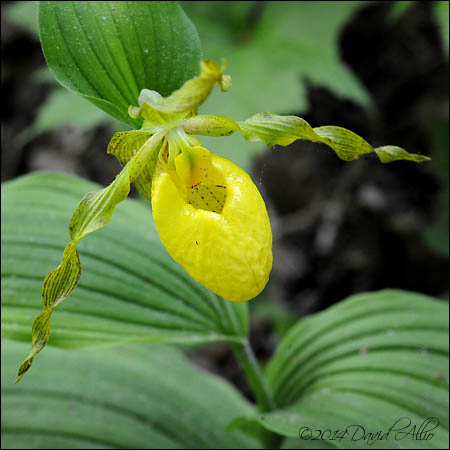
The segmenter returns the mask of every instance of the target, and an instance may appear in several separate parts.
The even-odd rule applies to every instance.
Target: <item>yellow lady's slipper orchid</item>
[[[272,265],[272,236],[269,220],[264,202],[250,177],[232,162],[210,153],[193,134],[212,136],[227,136],[239,130],[247,141],[262,141],[268,145],[288,145],[299,138],[326,144],[332,148],[341,159],[349,161],[369,153],[375,153],[383,163],[397,160],[426,161],[428,157],[418,154],[411,154],[399,147],[390,145],[374,148],[362,138],[349,130],[334,126],[311,127],[305,120],[295,116],[282,116],[261,112],[240,123],[223,116],[197,115],[197,107],[205,101],[216,83],[225,92],[231,87],[231,77],[222,73],[226,65],[218,66],[214,61],[202,61],[200,75],[188,81],[179,89],[166,98],[154,91],[143,89],[138,99],[139,107],[129,106],[129,115],[134,118],[144,117],[143,125],[140,130],[116,133],[106,150],[117,157],[123,166],[122,171],[108,187],[88,194],[82,199],[70,222],[71,242],[66,246],[61,264],[45,278],[42,291],[44,311],[36,317],[33,323],[31,351],[19,368],[17,382],[30,367],[34,358],[47,344],[50,334],[50,318],[54,309],[74,291],[81,274],[81,265],[76,248],[80,239],[108,223],[116,205],[128,196],[131,181],[145,197],[152,201],[154,220],[161,239],[173,259],[182,265],[193,278],[225,299],[236,302],[247,301],[259,294],[266,285]]]
[[[231,301],[240,302],[250,300],[260,293],[267,283],[272,265],[272,236],[270,224],[265,204],[258,190],[248,175],[231,161],[212,154],[212,165],[208,170],[207,177],[197,184],[191,185],[182,182],[186,178],[179,175],[178,165],[175,171],[168,169],[164,163],[158,163],[152,186],[152,196],[153,216],[161,240],[174,260],[181,264],[192,277],[214,292]]]
[[[238,302],[250,300],[260,293],[267,283],[272,265],[272,235],[269,220],[264,201],[249,176],[232,162],[211,154],[191,133],[221,136],[231,134],[240,128],[237,123],[227,117],[215,116],[197,116],[196,109],[207,97],[216,82],[225,91],[231,87],[231,80],[214,61],[203,61],[201,76],[189,81],[167,99],[152,91],[144,90],[139,99],[139,107],[130,107],[130,114],[134,117],[144,116],[144,128],[152,131],[166,129],[165,145],[161,147],[156,168],[153,174],[151,196],[154,220],[162,242],[174,260],[181,264],[192,277],[211,290],[228,300]]]

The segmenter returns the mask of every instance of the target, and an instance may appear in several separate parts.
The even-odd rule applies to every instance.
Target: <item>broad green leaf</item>
[[[237,2],[234,8],[230,6],[230,2],[216,2],[210,6],[193,2],[183,2],[182,5],[199,31],[202,43],[204,57],[217,60],[225,56],[233,82],[233,89],[237,96],[235,99],[217,99],[226,108],[220,113],[240,120],[267,108],[284,114],[306,107],[305,92],[300,80],[305,77],[316,83],[325,85],[340,94],[367,104],[369,100],[366,92],[359,82],[339,59],[338,50],[338,37],[341,29],[355,11],[363,2],[315,2]],[[252,7],[255,11],[255,26],[249,30],[248,15]]]
[[[42,66],[32,73],[33,80],[39,83],[53,83],[54,87],[51,92],[44,100],[40,106],[35,121],[24,129],[17,137],[22,146],[39,134],[63,126],[69,126],[77,129],[84,130],[104,123],[111,125],[114,131],[122,130],[128,128],[74,92],[62,87],[55,80],[47,66]],[[39,31],[37,12],[37,1],[18,1],[7,6],[6,13],[8,19],[27,30],[38,39]]]
[[[438,195],[436,209],[436,217],[434,223],[424,230],[425,240],[436,253],[448,258],[449,254],[449,122],[448,118],[432,116],[430,122],[431,152],[433,159],[431,167],[433,174],[440,184],[441,190]]]
[[[253,141],[261,141],[270,146],[277,145],[286,146],[298,139],[304,139],[325,144],[332,148],[340,158],[346,161],[351,161],[362,155],[373,152],[377,154],[381,162],[385,163],[398,160],[410,160],[416,162],[427,161],[431,158],[417,154],[411,154],[399,147],[390,145],[374,148],[362,138],[353,132],[344,128],[335,126],[325,126],[313,128],[304,120],[296,116],[282,116],[269,113],[259,113],[243,122],[239,122],[240,129],[246,140]]]
[[[2,345],[2,448],[261,448],[258,441],[239,431],[227,431],[226,426],[237,414],[250,414],[253,408],[233,387],[221,379],[193,367],[176,348],[160,344],[149,345],[139,344],[124,346],[99,352],[89,351],[68,351],[52,348],[45,352],[39,362],[39,369],[31,373],[25,384],[12,385],[17,365],[26,349],[24,344],[5,340]]]
[[[427,417],[438,417],[439,423],[431,440],[416,440],[411,436],[396,440],[392,433],[388,440],[380,440],[369,444],[375,448],[448,448],[448,303],[422,295],[401,291],[386,290],[375,293],[356,295],[320,313],[301,320],[284,338],[267,368],[267,375],[279,408],[271,413],[257,415],[253,418],[267,428],[288,437],[298,437],[300,428],[343,430],[353,424],[362,425],[367,432],[386,431],[399,419],[407,416],[418,428]],[[329,434],[325,440],[340,448],[365,448],[366,441],[353,439],[354,427],[342,441],[330,439]]]
[[[195,343],[223,340],[241,341],[247,332],[247,305],[231,303],[219,298],[198,284],[170,257],[160,242],[152,220],[150,206],[130,199],[118,208],[109,226],[94,236],[80,242],[78,248],[84,273],[79,286],[68,302],[63,302],[53,316],[50,344],[66,347],[80,347],[138,340]],[[39,300],[43,280],[59,261],[68,237],[67,228],[72,214],[83,194],[99,187],[73,177],[44,173],[24,177],[2,185],[2,334],[13,339],[29,341],[31,321],[41,308]],[[107,207],[102,215],[87,216],[81,208],[77,226],[72,228],[72,237],[76,239],[108,220]],[[59,292],[52,290],[44,299],[46,304],[57,305],[68,292],[60,286]],[[107,192],[100,200],[107,206],[109,196]],[[83,200],[93,202],[98,195]]]
[[[144,88],[156,90],[165,97],[199,72],[200,46],[198,36],[195,29],[180,7],[177,2],[127,2],[113,1],[105,2],[41,1],[39,5],[39,24],[41,41],[47,62],[55,78],[65,87],[80,94],[111,115],[134,128],[139,128],[142,121],[131,119],[128,114],[128,107],[136,102],[140,92]]]
[[[6,14],[9,20],[26,30],[37,38],[38,40],[39,30],[37,14],[37,1],[17,1],[13,3],[8,5],[6,9]]]
[[[320,440],[315,440],[301,441],[297,435],[295,438],[285,438],[282,444],[281,449],[316,449],[320,450],[331,449],[337,448],[329,442]]]
[[[307,108],[305,80],[324,86],[341,96],[366,105],[370,105],[370,99],[364,87],[340,59],[338,52],[338,39],[341,28],[350,20],[355,11],[366,2],[226,2],[216,1],[210,4],[203,2],[182,2],[182,6],[199,31],[204,57],[216,60],[226,57],[228,70],[234,84],[227,96],[214,91],[201,110],[201,114],[222,114],[237,120],[243,120],[261,111],[271,111],[281,114],[290,114]],[[215,140],[208,138],[201,140],[207,148],[232,160],[245,169],[249,169],[252,158],[266,149],[262,144],[245,145],[237,135],[225,140]]]
[[[405,0],[403,1],[394,1],[390,2],[390,8],[389,12],[390,18],[394,20],[394,21],[400,19],[413,5],[414,7],[414,1]]]
[[[111,117],[82,97],[62,87],[58,87],[52,91],[40,107],[35,121],[20,134],[19,138],[23,144],[34,138],[39,134],[63,126],[68,126],[82,130],[88,129],[103,124],[110,124],[114,129],[127,128],[127,127]]]
[[[433,7],[436,18],[439,25],[440,32],[445,49],[448,55],[449,49],[449,1],[433,1]]]

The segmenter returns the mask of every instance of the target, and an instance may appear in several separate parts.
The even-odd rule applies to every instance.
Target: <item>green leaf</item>
[[[199,31],[205,57],[215,60],[225,57],[233,80],[234,99],[218,99],[225,109],[219,112],[216,106],[214,111],[240,120],[267,108],[284,114],[306,107],[305,91],[300,81],[305,77],[318,84],[323,84],[339,94],[367,104],[369,100],[364,88],[351,72],[340,60],[338,53],[338,38],[340,30],[354,12],[364,2],[323,2],[319,5],[315,2],[252,2],[233,2],[233,7],[227,2],[219,1],[210,6],[193,2],[183,2],[183,6]],[[254,18],[256,22],[249,30],[248,16],[252,7],[255,11]]]
[[[53,348],[46,351],[39,362],[39,369],[31,373],[25,384],[12,386],[16,366],[26,349],[26,345],[6,340],[2,344],[2,448],[261,448],[258,441],[239,431],[226,431],[226,425],[238,414],[250,414],[253,408],[233,387],[218,377],[202,372],[190,364],[176,348],[160,344],[150,345],[136,344],[97,352],[65,351]]]
[[[240,2],[216,1],[209,5],[205,2],[182,2],[183,7],[199,31],[204,57],[216,60],[226,57],[228,72],[232,78],[233,85],[227,96],[215,91],[201,109],[201,114],[221,114],[240,121],[261,111],[271,111],[281,114],[290,114],[307,108],[305,79],[316,85],[324,86],[343,97],[348,98],[367,106],[372,102],[365,88],[342,61],[338,51],[338,37],[343,26],[350,20],[351,15],[366,2]],[[245,145],[237,135],[223,140],[201,139],[205,146],[215,152],[230,159],[245,169],[249,169],[252,158],[266,149],[261,144]]]
[[[39,31],[38,21],[37,14],[37,1],[17,1],[7,6],[6,13],[8,19],[25,30],[38,39]]]
[[[301,441],[297,435],[295,438],[285,438],[281,447],[283,449],[316,449],[320,450],[331,449],[337,448],[329,442],[320,440],[321,439],[310,441],[312,440],[305,441]]]
[[[39,5],[39,23],[42,46],[48,64],[55,78],[65,87],[78,93],[111,115],[134,128],[140,128],[141,121],[132,119],[128,115],[128,107],[136,102],[140,92],[143,88],[154,89],[166,97],[199,72],[200,46],[198,36],[194,27],[176,2],[123,2],[117,1],[103,2],[41,1]]]
[[[389,17],[390,15],[391,20],[396,21],[400,19],[410,8],[414,6],[414,1],[409,1],[404,0],[406,1],[394,1],[390,2]]]
[[[448,258],[449,256],[449,119],[434,115],[431,115],[430,120],[431,150],[433,161],[431,168],[434,176],[439,182],[441,189],[437,197],[437,204],[435,208],[436,214],[435,220],[431,226],[425,228],[424,233],[425,240],[432,249],[438,254]]]
[[[377,154],[381,162],[385,163],[398,160],[410,160],[416,162],[427,161],[431,158],[417,154],[411,154],[399,147],[390,145],[374,148],[362,138],[353,132],[344,128],[335,126],[325,126],[313,128],[304,120],[296,116],[282,116],[269,113],[259,113],[243,122],[239,122],[240,129],[246,140],[253,141],[261,141],[270,146],[277,145],[286,146],[298,139],[304,139],[325,144],[332,148],[340,158],[346,161],[351,161],[362,155],[373,152]]]
[[[415,440],[411,435],[398,441],[392,433],[388,440],[381,440],[370,444],[375,448],[448,448],[448,303],[422,295],[401,291],[387,290],[375,293],[356,295],[320,313],[301,320],[285,337],[267,368],[267,374],[279,409],[269,413],[256,415],[254,419],[267,428],[285,436],[298,437],[300,428],[306,426],[312,429],[344,429],[353,424],[362,425],[367,432],[386,431],[400,418],[408,417],[417,428],[428,417],[438,417],[439,423],[431,440]],[[367,441],[352,439],[355,428],[341,441],[324,439],[340,448],[365,448]]]
[[[440,32],[445,49],[448,55],[449,49],[449,1],[433,1],[433,9],[437,20],[439,25]]]
[[[73,92],[61,87],[53,90],[40,107],[34,123],[21,132],[19,138],[23,145],[41,133],[63,126],[68,126],[82,130],[86,130],[99,125],[107,123],[111,124],[114,128],[118,128],[120,123],[112,118],[83,98]],[[122,124],[122,129],[127,128]]]
[[[78,249],[85,273],[70,302],[63,302],[53,316],[51,344],[66,347],[79,347],[131,341],[157,341],[195,343],[225,340],[240,342],[247,333],[247,305],[234,304],[219,298],[198,284],[177,264],[172,260],[160,241],[153,223],[149,206],[134,200],[129,200],[119,207],[109,226],[79,244]],[[60,259],[64,246],[68,239],[67,228],[70,218],[80,199],[87,191],[99,188],[91,183],[67,176],[44,173],[27,176],[2,185],[2,257],[2,334],[15,340],[29,341],[31,320],[41,309],[39,300],[42,283],[46,274],[52,270]],[[104,219],[96,215],[88,222],[83,214],[79,217],[80,227],[72,230],[72,237],[78,238],[81,233],[92,231],[95,223],[104,225]],[[63,298],[58,295],[48,303],[55,305]]]

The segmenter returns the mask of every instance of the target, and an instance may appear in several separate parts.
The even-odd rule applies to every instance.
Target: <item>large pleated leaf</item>
[[[196,282],[177,264],[172,260],[160,241],[153,222],[150,206],[136,200],[128,199],[117,207],[109,225],[79,242],[78,249],[83,271],[78,288],[69,299],[59,305],[52,317],[50,344],[68,347],[88,346],[129,341],[159,341],[192,343],[222,340],[239,341],[247,334],[247,305],[233,304],[218,297]],[[41,291],[44,278],[60,261],[64,247],[69,239],[68,229],[70,218],[81,198],[89,191],[98,190],[98,186],[75,177],[39,172],[2,184],[2,335],[18,340],[30,342],[32,320],[42,310]]]
[[[223,380],[194,368],[175,348],[161,344],[139,344],[116,347],[99,353],[95,351],[71,351],[49,348],[38,362],[39,370],[31,371],[25,383],[13,385],[16,368],[29,346],[6,340],[2,344],[2,448],[238,448],[258,448],[260,443],[239,431],[226,431],[227,423],[238,414],[252,413],[252,407],[236,390]]]
[[[39,21],[40,37],[47,62],[54,76],[63,86],[80,94],[114,117],[135,128],[139,128],[142,120],[133,120],[128,115],[128,107],[136,102],[141,90],[146,88],[158,91],[165,97],[199,72],[200,54],[200,43],[196,30],[177,2],[161,2],[139,1],[132,2],[110,1],[106,2],[42,1],[39,5]]]
[[[298,437],[301,427],[308,427],[312,430],[348,430],[342,439],[332,439],[334,433],[324,433],[325,441],[341,448],[367,448],[367,439],[362,438],[363,430],[355,425],[363,427],[365,433],[381,431],[385,432],[400,419],[394,429],[404,428],[398,436],[393,430],[386,439],[371,442],[372,448],[448,448],[448,303],[422,295],[401,291],[386,290],[376,293],[356,295],[319,314],[303,319],[286,335],[266,371],[279,409],[254,418],[268,428],[286,436]],[[413,434],[406,435],[406,431],[418,434],[420,425],[430,417],[435,418],[424,429],[434,435],[428,440],[415,438]],[[303,438],[307,438],[310,432],[306,431]],[[302,443],[308,445],[308,439]]]

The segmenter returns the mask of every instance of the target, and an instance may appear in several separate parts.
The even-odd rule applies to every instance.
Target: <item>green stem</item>
[[[239,344],[236,343],[232,344],[233,349],[237,356],[246,374],[261,411],[262,412],[266,412],[275,409],[275,403],[266,379],[247,339]]]
[[[273,396],[266,379],[247,339],[246,339],[241,343],[235,343],[231,344],[233,349],[239,360],[247,376],[248,380],[256,399],[261,412],[268,412],[274,410],[276,407]],[[283,438],[282,436],[263,428],[261,432],[261,437],[266,448],[271,449],[275,449],[280,448]]]

